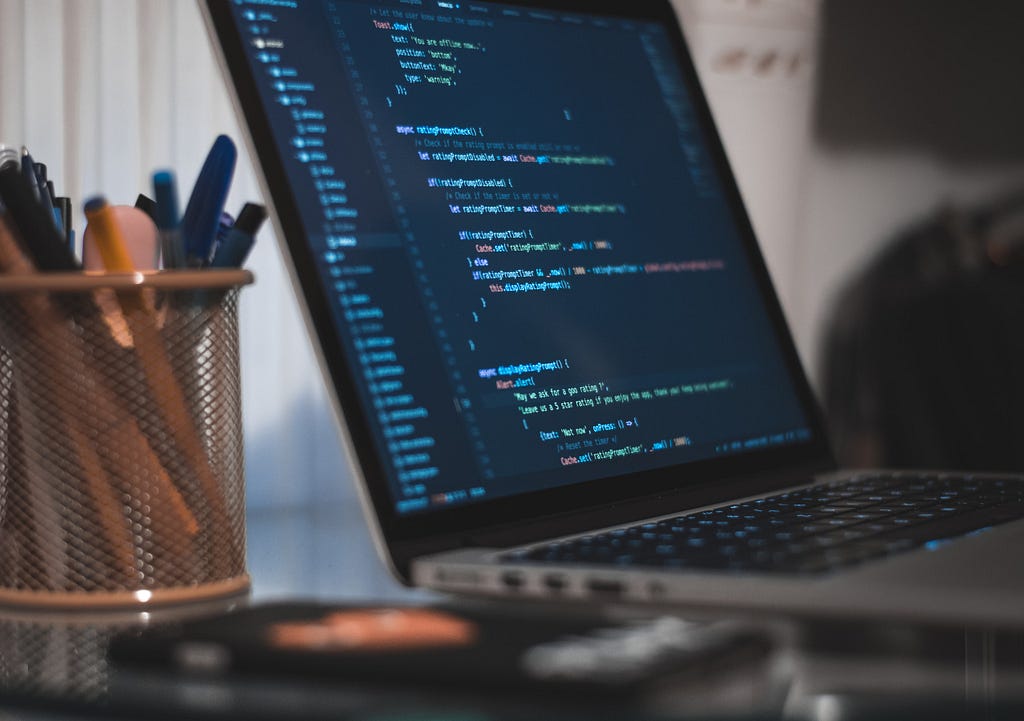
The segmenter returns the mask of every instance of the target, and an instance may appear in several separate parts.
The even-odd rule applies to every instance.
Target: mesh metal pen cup
[[[244,473],[238,347],[238,293],[253,277],[245,270],[106,274],[56,273],[0,277],[0,604],[77,608],[120,607],[194,601],[245,593],[250,586],[245,564]]]
[[[230,613],[247,605],[247,599],[221,598],[203,602],[149,608],[99,609],[94,611],[49,609],[40,612],[22,608],[0,608],[0,698],[15,696],[25,700],[38,700],[46,703],[103,704],[138,686],[137,679],[128,677],[115,668],[110,652],[113,642],[120,636],[132,636],[148,628]],[[103,717],[115,716],[105,705]]]

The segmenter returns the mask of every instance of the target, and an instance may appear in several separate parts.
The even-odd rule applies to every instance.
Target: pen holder
[[[0,277],[0,603],[71,608],[124,607],[203,600],[245,593],[250,588],[245,563],[244,475],[239,373],[237,300],[240,287],[253,282],[248,271],[202,271],[112,275],[61,273]]]
[[[77,609],[64,612],[52,609],[42,612],[21,608],[0,609],[0,697],[7,696],[71,703],[104,703],[112,691],[116,694],[118,675],[108,659],[108,650],[116,637],[136,634],[148,628],[233,612],[246,604],[245,600],[225,598],[206,602],[156,608],[83,611]],[[126,685],[134,685],[128,679]]]

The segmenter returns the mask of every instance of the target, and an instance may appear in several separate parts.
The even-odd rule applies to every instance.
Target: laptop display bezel
[[[612,0],[518,0],[519,6],[620,17],[662,23],[676,48],[680,69],[692,94],[695,115],[704,134],[707,151],[721,179],[723,193],[735,220],[750,266],[811,435],[807,441],[647,471],[412,515],[397,515],[383,462],[377,453],[368,415],[356,390],[357,374],[343,347],[304,230],[282,158],[274,140],[242,38],[231,16],[231,0],[201,0],[217,42],[255,155],[256,164],[276,217],[279,240],[288,259],[303,305],[315,332],[327,379],[340,413],[383,539],[394,557],[396,545],[401,547],[399,565],[419,547],[435,550],[459,545],[480,530],[608,506],[681,489],[709,489],[720,483],[725,494],[731,478],[770,477],[780,487],[786,485],[784,469],[826,469],[834,467],[822,416],[795,347],[693,63],[669,0],[626,4]]]

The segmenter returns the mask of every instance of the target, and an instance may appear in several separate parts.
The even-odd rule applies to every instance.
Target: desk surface
[[[104,656],[109,637],[140,620],[123,616],[107,621],[0,612],[0,720],[7,709],[15,718],[212,718],[451,719],[459,721],[632,718],[671,719],[817,719],[835,721],[865,718],[1024,719],[1024,632],[778,619],[745,619],[764,628],[775,642],[770,655],[687,680],[670,693],[625,707],[595,706],[582,699],[540,703],[529,698],[461,693],[454,697],[401,689],[381,691],[285,681],[231,682],[176,678],[110,668]],[[355,508],[250,514],[249,566],[254,580],[253,601],[303,597],[324,601],[353,600],[435,602],[437,595],[402,588],[387,575],[373,554],[365,528]],[[545,612],[542,608],[507,604],[510,613]],[[556,612],[575,613],[564,606]]]

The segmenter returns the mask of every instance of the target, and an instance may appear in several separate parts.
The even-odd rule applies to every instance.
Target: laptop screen
[[[815,440],[805,387],[750,235],[750,229],[696,87],[680,60],[678,29],[669,21],[466,0],[236,0],[221,14],[232,18],[253,96],[243,99],[287,240],[363,463],[379,470],[375,500],[397,519],[572,486],[643,477],[644,472],[804,445]]]

